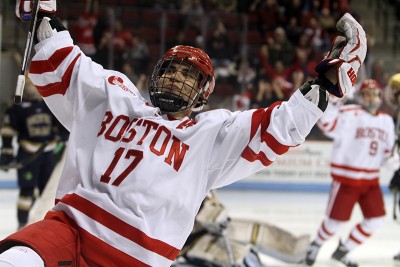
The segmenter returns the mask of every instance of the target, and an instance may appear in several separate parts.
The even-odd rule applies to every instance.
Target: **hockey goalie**
[[[196,217],[195,226],[179,256],[174,266],[211,266],[222,267],[226,266],[245,267],[260,267],[264,266],[261,261],[259,255],[260,253],[285,262],[291,263],[295,263],[304,257],[310,237],[309,235],[304,235],[297,237],[287,231],[266,222],[255,221],[238,218],[231,218],[228,214],[227,210],[219,200],[215,191],[211,191],[202,204],[200,211]]]

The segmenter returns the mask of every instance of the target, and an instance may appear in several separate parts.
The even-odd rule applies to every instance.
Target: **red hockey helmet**
[[[361,105],[368,111],[373,114],[378,110],[382,102],[382,91],[381,93],[382,88],[380,84],[376,80],[372,79],[367,79],[361,85],[357,94],[357,99],[360,105]]]
[[[189,46],[180,45],[169,49],[155,67],[151,76],[149,92],[151,101],[155,107],[159,107],[161,111],[173,113],[185,110],[189,108],[193,108],[199,110],[207,103],[207,99],[214,90],[215,84],[214,72],[211,60],[207,54],[201,49]],[[194,84],[190,82],[193,78],[196,82]]]

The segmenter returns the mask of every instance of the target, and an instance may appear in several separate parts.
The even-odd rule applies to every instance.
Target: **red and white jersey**
[[[194,119],[186,118],[176,120],[160,113],[159,109],[146,102],[138,90],[124,74],[104,69],[82,53],[78,46],[74,46],[68,31],[62,31],[35,46],[36,53],[31,64],[29,76],[54,114],[70,132],[66,160],[57,191],[57,204],[53,210],[63,211],[75,221],[82,235],[83,243],[93,249],[86,250],[87,256],[95,259],[101,264],[102,255],[115,255],[115,266],[170,266],[193,228],[194,220],[201,203],[211,189],[222,187],[253,174],[271,164],[277,156],[302,143],[314,125],[323,113],[298,91],[287,102],[277,103],[268,108],[241,112],[231,112],[227,110],[213,110],[199,114]]]
[[[394,123],[392,117],[387,114],[379,112],[378,114],[374,115],[368,112],[359,105],[353,104],[346,105],[339,107],[329,104],[324,116],[319,120],[317,124],[324,134],[334,140],[333,145],[331,159],[331,176],[336,180],[343,183],[356,185],[369,184],[378,184],[380,168],[388,157],[390,157],[395,140]]]

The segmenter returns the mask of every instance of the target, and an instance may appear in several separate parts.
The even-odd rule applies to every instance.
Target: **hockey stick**
[[[393,191],[393,219],[396,220],[397,220],[397,213],[398,197],[398,191],[399,190],[395,189]]]
[[[34,161],[37,157],[43,153],[48,144],[47,142],[42,144],[41,145],[37,151],[29,157],[25,158],[26,159],[19,161],[21,162],[15,162],[15,161],[8,164],[0,165],[0,170],[19,169],[29,164]]]
[[[32,15],[29,26],[27,38],[25,48],[23,60],[21,68],[20,73],[18,76],[17,83],[15,91],[14,102],[15,104],[19,104],[22,102],[22,98],[25,84],[25,80],[26,72],[30,58],[31,51],[35,34],[36,28],[37,17],[39,10],[39,8],[40,0],[34,0],[33,5],[32,11]]]

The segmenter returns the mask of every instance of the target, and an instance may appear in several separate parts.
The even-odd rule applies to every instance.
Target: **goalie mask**
[[[174,113],[186,110],[190,108],[195,111],[199,111],[207,102],[208,98],[214,89],[215,83],[214,72],[210,58],[203,50],[194,47],[181,45],[169,49],[155,67],[151,76],[149,92],[152,104],[157,107],[163,112],[170,113]]]
[[[377,112],[382,103],[382,94],[381,89],[382,89],[380,85],[377,81],[372,79],[368,79],[363,82],[359,90],[356,95],[356,99],[358,103],[366,109],[369,113],[374,114]]]

